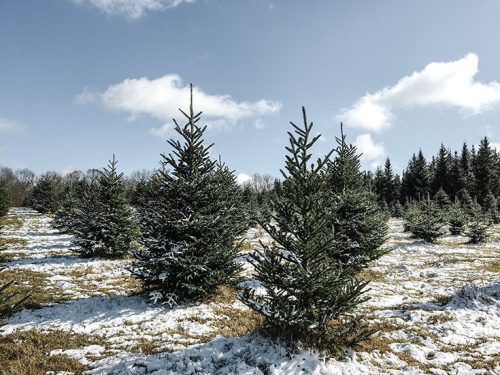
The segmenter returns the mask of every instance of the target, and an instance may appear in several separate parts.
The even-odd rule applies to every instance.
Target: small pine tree
[[[174,149],[168,156],[162,155],[162,167],[152,181],[154,188],[149,190],[147,199],[138,210],[142,234],[141,241],[146,249],[133,253],[137,261],[132,273],[141,280],[145,289],[149,291],[152,300],[173,305],[183,300],[202,298],[214,292],[220,285],[236,285],[242,267],[235,259],[238,253],[240,242],[235,240],[248,229],[248,218],[242,198],[241,190],[237,184],[233,172],[220,162],[211,160],[209,154],[210,147],[204,144],[203,136],[206,128],[198,125],[202,113],[194,114],[191,89],[190,113],[180,112],[187,118],[187,123],[182,127],[174,120],[176,133],[180,136],[182,141],[172,139],[167,142]]]
[[[9,193],[4,183],[0,183],[0,217],[7,215],[10,205],[10,198]]]
[[[490,226],[489,221],[485,214],[483,212],[480,205],[475,201],[472,206],[470,213],[469,220],[465,234],[469,238],[469,242],[475,244],[479,243],[483,243],[487,241],[490,235],[489,230]]]
[[[434,200],[439,207],[440,209],[445,210],[451,205],[451,202],[449,197],[443,189],[444,188],[439,188],[437,192],[434,197]]]
[[[27,200],[30,207],[43,214],[50,213],[54,213],[60,208],[60,199],[61,177],[54,172],[48,172],[40,177]]]
[[[416,238],[420,238],[427,242],[433,243],[444,234],[443,228],[445,223],[443,212],[436,203],[427,196],[427,199],[420,200],[413,209],[415,210],[411,216],[407,216],[407,220],[411,220],[408,224],[408,228]]]
[[[351,325],[333,324],[334,320],[345,323],[345,315],[364,299],[362,295],[366,283],[355,279],[355,269],[339,260],[339,255],[332,223],[334,215],[327,171],[327,162],[331,153],[311,165],[311,149],[320,136],[311,137],[312,124],[307,122],[305,109],[303,108],[304,127],[299,127],[291,122],[295,133],[288,132],[290,144],[286,149],[289,153],[286,157],[286,171],[281,171],[284,178],[281,189],[271,198],[272,223],[264,222],[260,223],[274,240],[271,245],[263,245],[263,252],[251,254],[251,263],[255,266],[256,278],[267,292],[263,295],[248,287],[238,295],[242,302],[265,317],[271,334],[293,341],[301,341],[311,345],[320,347],[338,345],[340,340],[347,337],[347,331],[351,330]]]
[[[487,218],[494,224],[498,224],[500,221],[500,215],[498,209],[498,203],[496,198],[490,190],[484,199],[483,208],[483,210]]]
[[[466,212],[462,207],[459,200],[455,198],[455,201],[449,208],[447,212],[447,217],[449,226],[449,230],[452,235],[458,235],[462,234],[467,224],[468,220]]]
[[[118,173],[116,168],[117,162],[113,154],[113,159],[109,161],[109,165],[97,174],[96,178],[87,183],[84,189],[82,202],[80,203],[76,219],[77,228],[74,232],[76,236],[75,243],[79,248],[77,252],[86,257],[94,257],[115,258],[124,256],[131,248],[131,242],[137,237],[138,231],[131,209],[128,204],[123,181],[123,173]]]

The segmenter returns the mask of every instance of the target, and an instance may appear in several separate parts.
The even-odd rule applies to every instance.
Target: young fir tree
[[[468,219],[466,211],[463,208],[457,197],[454,203],[450,206],[447,212],[447,217],[449,228],[450,233],[453,235],[458,235],[462,234],[467,225]]]
[[[475,195],[477,198],[479,204],[484,205],[487,196],[489,192],[496,191],[497,185],[495,158],[494,152],[487,137],[484,137],[481,141],[477,154],[474,158],[472,164],[476,183],[475,190]]]
[[[471,207],[470,211],[469,220],[465,234],[469,238],[469,242],[475,244],[479,243],[483,243],[487,241],[490,235],[489,229],[490,225],[488,219],[484,213],[480,205],[475,200]]]
[[[118,173],[116,168],[117,162],[113,154],[113,158],[109,163],[108,167],[103,168],[84,188],[83,194],[76,217],[75,244],[79,247],[78,252],[85,257],[94,257],[115,258],[122,257],[131,250],[131,243],[137,237],[138,231],[131,209],[128,204],[123,183],[123,173]]]
[[[139,210],[139,215],[142,232],[141,241],[145,249],[134,254],[137,261],[132,273],[142,281],[152,300],[172,305],[186,299],[198,299],[212,293],[221,285],[235,285],[239,278],[241,267],[235,260],[239,250],[237,239],[248,227],[248,218],[242,198],[241,190],[237,184],[233,172],[221,163],[211,160],[209,154],[210,146],[205,145],[203,138],[206,127],[198,125],[201,113],[195,114],[193,107],[192,87],[189,113],[181,112],[187,119],[186,125],[181,126],[174,120],[176,132],[182,140],[168,140],[173,150],[168,156],[162,155],[162,168],[153,179],[154,189],[149,190],[149,198]]]
[[[0,183],[0,217],[7,215],[10,205],[10,198],[8,190],[5,184],[4,183]]]
[[[483,210],[486,216],[491,222],[493,224],[498,224],[500,221],[500,215],[498,209],[498,202],[496,198],[493,193],[489,191],[486,196],[483,203]]]
[[[79,210],[80,199],[82,195],[85,184],[83,176],[79,173],[74,172],[69,175],[71,176],[66,176],[66,180],[63,189],[61,205],[60,209],[56,212],[53,223],[53,226],[61,231],[71,233],[75,230],[77,222],[77,217]]]
[[[335,208],[335,213],[332,223],[335,233],[335,241],[336,249],[334,257],[345,265],[351,266],[357,270],[365,268],[369,263],[385,254],[385,250],[381,249],[381,245],[385,242],[387,230],[387,221],[389,214],[389,207],[385,199],[378,206],[376,195],[371,192],[364,186],[361,168],[360,157],[355,146],[347,144],[345,135],[341,125],[341,137],[336,139],[338,145],[335,152],[335,157],[333,161],[328,163],[328,175],[331,198]],[[393,182],[386,180],[386,186]],[[392,199],[389,195],[387,199]]]
[[[335,210],[331,202],[331,193],[329,177],[327,173],[327,163],[331,154],[313,164],[311,150],[320,136],[311,137],[312,123],[308,123],[303,107],[303,128],[291,123],[294,133],[288,132],[290,143],[287,150],[285,171],[281,171],[284,179],[281,190],[271,197],[272,223],[263,222],[262,226],[273,239],[273,244],[263,246],[262,252],[251,254],[251,261],[255,268],[256,278],[265,290],[265,295],[249,288],[240,293],[239,297],[242,302],[265,317],[271,334],[294,342],[300,341],[323,349],[327,347],[332,350],[340,347],[340,340],[347,338],[352,329],[352,325],[347,323],[346,314],[350,313],[357,304],[364,300],[362,295],[366,284],[355,277],[358,268],[355,264],[343,263],[344,255],[339,249],[332,226]]]
[[[40,177],[33,189],[28,199],[29,206],[41,213],[55,213],[60,206],[61,194],[61,177],[54,172],[48,172]]]
[[[433,243],[444,234],[444,226],[445,220],[443,212],[437,204],[427,196],[426,200],[422,198],[419,202],[415,203],[415,210],[412,216],[408,216],[406,220],[411,220],[408,224],[408,229],[413,233],[414,237],[422,239],[427,242]]]
[[[436,193],[434,197],[434,200],[439,207],[440,209],[445,210],[452,204],[448,195],[444,190],[443,188],[439,188]]]

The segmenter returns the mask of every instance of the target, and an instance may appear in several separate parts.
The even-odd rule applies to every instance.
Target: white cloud
[[[27,130],[25,126],[1,116],[0,117],[0,132],[5,132],[9,133],[18,132],[24,132]]]
[[[372,137],[369,133],[365,133],[358,136],[355,141],[355,146],[361,154],[362,152],[361,159],[367,163],[373,168],[375,168],[382,163],[383,159],[386,154],[383,144],[375,142]]]
[[[242,185],[249,181],[252,177],[244,173],[239,173],[236,178],[237,183],[240,185]]]
[[[400,109],[440,105],[454,107],[467,114],[479,114],[489,109],[500,101],[500,83],[493,81],[486,83],[476,82],[474,78],[478,71],[478,55],[470,53],[458,60],[449,62],[434,62],[429,64],[423,69],[401,79],[393,86],[386,87],[371,94],[367,94],[359,99],[352,107],[343,109],[337,118],[344,122],[349,126],[361,128],[370,131],[380,131],[391,126],[391,120],[395,118],[395,112]]]
[[[143,114],[159,120],[168,122],[159,128],[150,129],[150,133],[162,136],[169,134],[173,128],[171,118],[179,118],[183,124],[179,108],[186,110],[189,104],[189,85],[184,84],[180,76],[173,74],[169,74],[155,79],[142,78],[136,79],[127,79],[115,85],[111,85],[103,92],[94,92],[86,89],[77,97],[78,101],[83,103],[92,102],[100,103],[110,110],[127,113],[132,121]],[[243,119],[254,118],[276,114],[281,110],[282,105],[279,101],[262,100],[251,102],[245,101],[237,102],[227,95],[211,95],[194,86],[193,93],[194,111],[203,111],[203,124],[207,124],[209,128],[222,130],[230,128]]]
[[[124,16],[133,19],[137,19],[143,17],[147,12],[163,11],[167,9],[176,7],[184,3],[193,3],[195,0],[71,0],[78,4],[83,4],[92,6],[107,14]]]

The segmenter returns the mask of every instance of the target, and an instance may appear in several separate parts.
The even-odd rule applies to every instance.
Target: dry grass
[[[8,216],[0,217],[0,226],[4,226],[5,229],[12,230],[18,230],[22,225],[22,220],[20,217],[13,215],[6,215]]]
[[[489,272],[500,274],[500,259],[494,259],[484,263],[481,265],[481,269],[484,271]]]
[[[0,374],[11,375],[44,375],[48,372],[66,372],[79,374],[88,369],[76,360],[62,355],[53,356],[49,356],[50,351],[58,349],[77,349],[85,346],[94,345],[99,345],[106,346],[102,339],[92,336],[80,334],[73,334],[65,332],[55,332],[45,333],[35,330],[23,332],[16,332],[9,335],[0,336]]]
[[[7,270],[0,273],[0,286],[12,280],[15,282],[9,289],[9,292],[17,293],[16,297],[13,300],[14,303],[21,300],[28,295],[31,295],[21,306],[28,309],[34,309],[39,308],[46,304],[61,302],[68,299],[52,290],[47,288],[47,275],[43,273],[26,270]]]
[[[383,273],[381,271],[377,271],[372,269],[365,269],[359,274],[359,278],[364,281],[378,282],[382,282],[385,281],[385,277]]]

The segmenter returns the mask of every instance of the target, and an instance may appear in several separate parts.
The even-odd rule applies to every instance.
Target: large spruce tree
[[[289,133],[289,144],[286,157],[285,171],[281,171],[284,178],[281,190],[271,197],[272,221],[261,224],[273,239],[271,244],[263,246],[263,251],[251,254],[251,261],[255,268],[257,279],[265,290],[264,294],[250,288],[244,290],[239,297],[245,304],[265,316],[271,334],[291,341],[301,341],[313,346],[333,350],[350,337],[352,326],[347,323],[346,314],[351,312],[355,306],[364,300],[363,293],[366,283],[355,278],[360,265],[354,255],[350,258],[348,253],[353,250],[351,243],[346,249],[339,245],[348,243],[346,227],[342,228],[338,239],[332,225],[335,220],[337,207],[349,213],[357,201],[346,201],[353,197],[349,195],[351,183],[358,187],[360,175],[340,172],[355,169],[351,158],[345,156],[334,165],[340,176],[338,180],[332,180],[334,173],[328,173],[328,163],[331,153],[313,164],[311,151],[319,136],[312,137],[312,123],[308,123],[306,113],[303,107],[303,126],[292,125],[294,131]],[[332,185],[336,182],[339,195],[332,200]],[[365,254],[361,254],[360,263],[365,264]],[[342,212],[339,217],[340,224],[346,217]],[[339,149],[340,154],[346,153],[350,148]],[[359,199],[364,205],[366,197]],[[357,218],[352,219],[355,226]]]
[[[194,114],[191,88],[191,102],[188,114],[181,110],[187,121],[183,127],[174,120],[176,133],[181,140],[168,140],[173,152],[167,156],[162,155],[161,168],[152,180],[152,187],[146,189],[148,196],[139,208],[139,213],[142,236],[141,240],[145,249],[134,254],[137,260],[133,273],[142,281],[144,286],[150,293],[151,299],[173,305],[184,299],[194,299],[203,297],[215,291],[218,286],[236,284],[242,267],[234,260],[239,250],[238,236],[242,235],[248,227],[248,220],[240,189],[236,182],[234,174],[224,165],[211,159],[209,153],[211,145],[206,146],[203,137],[206,128],[199,125],[201,113]]]

